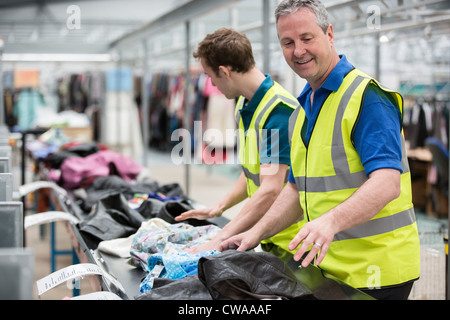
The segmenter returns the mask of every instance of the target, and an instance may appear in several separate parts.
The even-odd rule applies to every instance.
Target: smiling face
[[[318,26],[315,13],[307,8],[302,8],[294,12],[280,17],[277,24],[278,35],[285,59],[289,66],[301,77],[307,80],[314,90],[320,87],[339,60],[339,57],[333,47],[334,39],[333,29],[331,25],[327,29],[326,33]]]

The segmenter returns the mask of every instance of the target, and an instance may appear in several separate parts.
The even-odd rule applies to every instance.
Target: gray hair
[[[325,7],[321,1],[317,0],[283,0],[278,6],[275,11],[276,24],[280,17],[288,15],[297,11],[302,8],[306,8],[310,10],[315,13],[317,25],[326,33],[327,30],[330,24],[329,19],[328,13]]]

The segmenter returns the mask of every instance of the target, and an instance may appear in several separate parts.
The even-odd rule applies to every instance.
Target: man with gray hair
[[[272,206],[264,216],[253,228],[222,243],[221,250],[236,248],[242,251],[255,247],[260,241],[283,229],[302,216],[307,222],[290,243],[289,250],[297,250],[294,256],[295,261],[302,259],[302,265],[307,266],[311,262],[332,276],[379,299],[407,299],[414,281],[420,276],[420,247],[411,190],[411,176],[406,156],[402,126],[403,100],[400,94],[383,87],[379,82],[351,65],[345,55],[338,55],[334,46],[334,32],[324,5],[318,0],[285,0],[280,3],[275,14],[279,41],[286,61],[295,73],[308,82],[298,99],[301,105],[292,115],[290,125],[291,153],[291,172],[288,183]]]

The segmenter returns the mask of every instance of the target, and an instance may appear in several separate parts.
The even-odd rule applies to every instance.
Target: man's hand
[[[250,250],[258,246],[261,240],[251,229],[249,231],[236,235],[222,242],[218,247],[218,251],[222,252],[227,250],[231,250],[244,251]]]
[[[204,220],[216,217],[220,217],[222,215],[223,211],[219,205],[215,205],[217,206],[212,207],[190,210],[181,214],[174,219],[177,221],[181,221],[189,219],[193,219]]]
[[[389,203],[400,195],[400,189],[401,179],[399,170],[389,169],[379,169],[370,174],[369,179],[349,198],[334,208],[315,219],[307,223],[296,236],[290,244],[289,250],[294,250],[301,245],[293,257],[298,261],[309,248],[312,248],[302,264],[305,268],[312,260],[319,253],[318,258],[314,264],[319,265],[324,258],[335,235],[336,234],[367,222],[371,219]]]
[[[221,242],[220,238],[218,237],[216,237],[212,239],[211,240],[196,246],[189,249],[188,252],[192,254],[196,254],[200,252],[203,252],[215,250],[220,251],[219,249]]]
[[[299,261],[305,253],[310,249],[309,253],[304,259],[302,263],[302,267],[307,267],[318,253],[319,254],[318,258],[315,262],[315,265],[319,265],[323,260],[334,237],[335,233],[331,219],[327,219],[327,215],[325,215],[306,224],[305,225],[294,238],[289,245],[289,250],[293,251],[300,245],[297,251],[294,255],[294,260]]]

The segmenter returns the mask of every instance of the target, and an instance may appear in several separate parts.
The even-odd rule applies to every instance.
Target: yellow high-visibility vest
[[[272,135],[272,140],[277,138],[277,132],[265,132],[264,126],[269,116],[276,107],[281,103],[289,107],[294,111],[299,105],[297,99],[288,92],[280,85],[274,81],[274,85],[268,90],[255,111],[248,129],[246,132],[241,116],[240,111],[243,107],[245,102],[245,98],[241,96],[238,100],[235,111],[236,120],[239,126],[239,144],[238,148],[239,154],[239,159],[245,175],[247,184],[247,192],[249,198],[257,191],[260,186],[260,144],[268,134]],[[289,242],[293,239],[300,229],[304,222],[300,221],[269,239],[263,241],[263,243],[272,243],[288,251]],[[289,171],[285,174],[287,179]]]
[[[330,94],[323,103],[307,148],[301,136],[302,129],[305,124],[305,111],[298,107],[290,119],[291,165],[299,194],[299,198],[306,222],[316,219],[349,198],[367,179],[361,160],[352,142],[352,132],[357,122],[365,92],[370,83],[374,83],[393,97],[401,113],[403,113],[403,100],[400,94],[381,87],[376,81],[358,70],[352,70],[345,78],[338,91]],[[356,288],[373,288],[393,286],[417,279],[420,273],[420,250],[417,226],[412,200],[411,178],[402,131],[403,153],[401,183],[401,193],[399,197],[388,204],[371,220],[363,224],[336,234],[320,267],[329,274]]]

